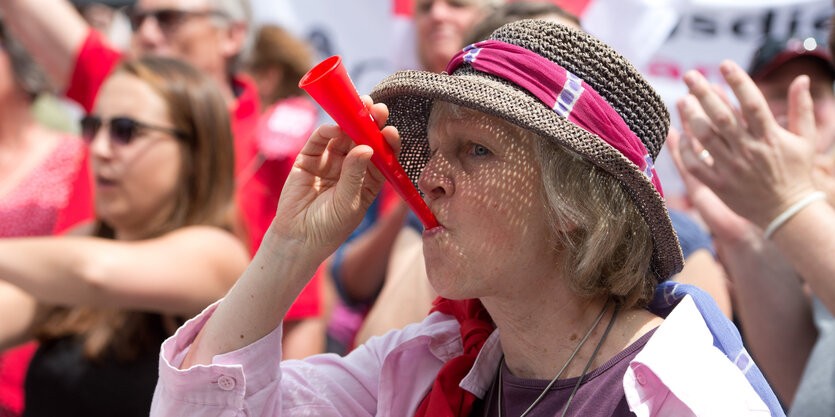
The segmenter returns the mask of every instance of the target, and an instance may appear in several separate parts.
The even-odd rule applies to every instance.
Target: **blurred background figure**
[[[284,184],[297,155],[315,127],[318,116],[317,107],[298,86],[299,79],[312,67],[312,54],[308,45],[279,26],[265,25],[256,30],[253,46],[243,68],[254,80],[260,97],[261,111],[254,134],[255,146],[259,151],[246,170],[250,172],[254,182],[258,184]],[[325,351],[325,336],[326,322],[320,285],[321,279],[318,275],[301,294],[286,318],[284,331],[287,337],[283,342],[289,358],[301,358]],[[274,216],[281,190],[272,189],[259,201],[248,201],[249,216],[271,220]]]
[[[131,26],[130,49],[125,54],[132,57],[161,56],[182,59],[207,75],[217,83],[223,96],[230,116],[234,141],[236,200],[239,217],[235,228],[254,255],[275,213],[275,201],[283,186],[284,176],[269,174],[283,169],[280,160],[265,157],[255,135],[262,107],[256,85],[251,78],[240,71],[241,60],[251,43],[251,13],[249,0],[139,0],[126,11]],[[102,83],[123,58],[123,53],[87,23],[68,0],[55,0],[36,2],[25,0],[3,0],[0,5],[7,17],[11,29],[53,80],[58,90],[81,105],[88,112],[93,110]],[[298,320],[288,320],[287,326],[294,326],[304,319],[319,320],[322,315],[318,279],[313,279],[289,314]],[[288,352],[304,351],[319,352],[324,344],[324,335],[307,334],[298,338],[288,337],[285,342],[303,341],[299,349],[288,348]],[[291,337],[292,329],[287,327],[287,334]]]
[[[250,260],[246,248],[231,231],[234,217],[233,147],[226,103],[213,80],[179,60],[147,57],[137,61],[124,61],[105,82],[93,113],[82,119],[82,136],[88,143],[96,187],[94,225],[71,236],[36,238],[0,239],[0,321],[0,350],[34,339],[40,342],[25,378],[25,416],[147,416],[157,377],[159,345],[177,326],[225,294]]]
[[[295,38],[280,27],[267,25],[258,29],[250,58],[245,65],[246,72],[251,75],[257,85],[262,109],[255,135],[256,144],[259,151],[252,173],[260,184],[272,181],[283,183],[291,168],[296,156],[313,129],[317,116],[317,108],[298,86],[298,81],[312,66],[311,55],[307,44]],[[263,210],[274,211],[277,205],[279,194],[274,194],[265,200]]]
[[[130,23],[125,12],[130,7],[134,5],[137,0],[71,0],[72,3],[84,19],[92,28],[105,36],[113,45],[119,49],[125,50],[129,48],[131,31]]]
[[[92,217],[93,207],[91,178],[88,169],[86,148],[80,138],[48,129],[36,122],[33,108],[35,100],[42,94],[48,94],[49,86],[46,77],[16,40],[9,36],[4,25],[0,20],[0,123],[0,238],[58,235]],[[0,416],[20,415],[23,404],[23,381],[28,361],[37,346],[31,343],[0,354]]]
[[[817,149],[819,153],[828,153],[835,142],[835,92],[832,87],[835,80],[835,69],[831,63],[831,57],[824,41],[813,37],[804,37],[778,38],[768,37],[756,51],[748,70],[749,74],[765,97],[775,118],[783,127],[787,127],[788,117],[788,92],[790,83],[799,75],[804,74],[810,77],[810,89],[814,102],[814,111],[818,134]]]
[[[274,25],[262,25],[256,32],[250,59],[246,66],[246,70],[252,77],[256,83],[263,108],[267,109],[282,100],[297,97],[304,97],[306,93],[298,87],[298,83],[301,78],[312,66],[312,54],[308,45],[304,42],[296,38],[282,28]]]
[[[451,57],[460,49],[469,30],[495,7],[503,3],[503,0],[414,0],[415,7],[413,17],[416,30],[417,52],[419,61],[424,70],[439,73],[445,69]]]
[[[582,29],[578,18],[553,2],[548,0],[540,0],[538,1],[512,1],[500,6],[480,20],[470,29],[462,41],[462,45],[467,45],[487,39],[493,31],[504,24],[523,19],[537,19],[554,21],[576,29]]]

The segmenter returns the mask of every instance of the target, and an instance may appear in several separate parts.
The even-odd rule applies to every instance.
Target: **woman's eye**
[[[490,153],[489,149],[482,145],[477,144],[473,144],[471,149],[471,153],[475,156],[486,156],[490,154]]]
[[[422,0],[417,3],[416,11],[417,11],[422,14],[426,14],[431,8],[434,0]]]

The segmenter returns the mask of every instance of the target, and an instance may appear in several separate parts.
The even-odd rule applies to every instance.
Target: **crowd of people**
[[[832,41],[796,33],[762,40],[751,62],[720,64],[725,87],[713,85],[697,70],[682,76],[688,92],[671,110],[627,59],[583,30],[580,19],[550,1],[414,0],[413,16],[420,70],[400,71],[384,79],[362,101],[440,225],[426,229],[371,162],[372,148],[354,143],[336,124],[318,124],[318,107],[297,85],[315,61],[309,45],[276,25],[253,26],[249,0],[0,0],[0,417],[37,416],[329,415],[512,416],[823,416],[835,413],[835,256],[835,71]],[[686,206],[668,207],[654,162],[666,144],[686,188]],[[679,114],[680,126],[670,126],[671,111]]]

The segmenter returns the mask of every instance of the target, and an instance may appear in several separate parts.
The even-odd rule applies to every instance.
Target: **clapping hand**
[[[681,161],[686,169],[714,192],[733,211],[757,225],[764,228],[782,212],[814,191],[812,172],[815,149],[816,130],[808,76],[800,76],[794,80],[789,89],[788,130],[781,127],[772,115],[765,99],[755,84],[740,67],[727,60],[719,68],[740,103],[740,110],[735,109],[697,71],[690,71],[683,77],[691,93],[678,101],[678,109],[681,116],[685,136],[680,147]],[[702,147],[710,153],[697,152]]]

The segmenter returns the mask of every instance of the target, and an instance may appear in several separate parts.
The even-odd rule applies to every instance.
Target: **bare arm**
[[[380,289],[386,277],[386,270],[395,240],[402,227],[408,208],[402,201],[393,211],[380,219],[360,236],[347,243],[338,275],[345,293],[351,300],[362,301],[372,298]]]
[[[61,305],[85,305],[156,311],[161,313],[189,315],[198,312],[225,293],[245,267],[248,257],[242,244],[231,234],[216,228],[195,226],[181,229],[158,238],[134,242],[124,242],[88,237],[59,237],[8,239],[0,240],[0,278],[19,287],[43,303]]]
[[[69,2],[65,0],[1,0],[0,7],[4,15],[2,20],[11,30],[13,34],[47,73],[58,91],[66,91],[75,63],[75,56],[90,28]]]
[[[197,364],[210,364],[214,356],[247,346],[274,330],[281,322],[291,304],[318,267],[348,236],[359,223],[384,182],[384,177],[369,163],[372,152],[368,146],[354,146],[350,139],[337,126],[325,125],[316,130],[298,155],[282,192],[276,216],[252,262],[206,323],[192,344],[180,368],[187,368]],[[382,126],[389,115],[384,105],[371,105],[370,98],[364,98],[374,119]],[[399,138],[394,127],[385,127],[382,134],[395,149],[399,148]]]
[[[324,316],[317,316],[291,321],[285,321],[283,325],[282,342],[282,359],[302,359],[312,355],[324,353],[326,346],[326,339],[327,323]]]
[[[38,309],[38,304],[36,300],[21,290],[10,284],[0,281],[0,320],[3,324],[0,327],[0,353],[4,350],[32,339],[32,332],[36,320]]]
[[[707,158],[694,157],[701,151],[702,142],[693,140],[680,143],[676,134],[670,135],[669,140],[672,155],[694,205],[712,232],[719,257],[733,284],[734,309],[741,323],[747,344],[770,383],[784,403],[790,404],[796,391],[807,360],[817,337],[808,300],[796,271],[776,247],[762,237],[762,229],[730,208],[731,203],[744,212],[750,212],[750,207],[767,206],[773,197],[752,196],[747,194],[760,185],[752,185],[743,177],[738,184],[744,190],[727,192],[715,181],[706,185],[702,180],[713,181],[726,174],[719,170],[733,168],[760,175],[755,170],[770,166],[765,162],[751,163],[752,156],[746,150],[744,156],[729,157],[723,151],[742,148],[742,137],[738,132]],[[686,129],[692,134],[704,134],[704,118],[692,107],[686,110],[680,105]],[[711,112],[717,112],[716,107],[728,106],[727,101],[718,96],[706,97],[710,91],[699,82],[695,87],[707,102]],[[737,117],[730,107],[724,107],[728,117]],[[741,176],[737,171],[733,178],[726,178],[726,185]],[[717,197],[716,189],[725,191]],[[744,196],[742,201],[737,201],[740,193]],[[761,214],[753,217],[769,217]]]
[[[422,248],[422,239],[420,234],[411,228],[402,228],[392,250],[391,261],[387,270],[386,280],[380,294],[358,332],[353,345],[358,346],[364,343],[373,336],[380,336],[393,329],[399,329],[409,324],[422,321],[427,315],[432,307],[432,303],[438,296],[427,278]]]
[[[689,255],[687,259],[684,267],[681,272],[673,277],[675,281],[696,286],[710,294],[725,316],[730,319],[733,318],[733,312],[732,305],[725,273],[709,251],[705,249],[700,249]]]
[[[773,235],[772,240],[775,244],[809,285],[814,293],[832,313],[835,309],[835,250],[835,211],[826,201],[820,201],[809,206],[800,212],[791,219]]]
[[[802,287],[802,283],[794,270],[775,247],[761,238],[759,230],[752,229],[750,234],[734,241],[717,241],[716,245],[721,259],[733,281],[736,310],[748,346],[771,384],[784,403],[791,404],[801,378],[807,360],[817,338],[817,331],[813,322],[809,301]]]

